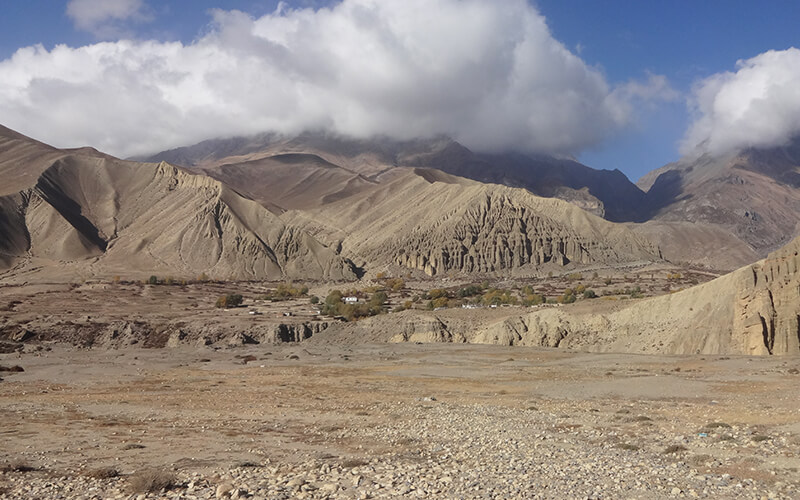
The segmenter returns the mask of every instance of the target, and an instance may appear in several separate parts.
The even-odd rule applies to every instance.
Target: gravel
[[[320,441],[333,444],[358,443],[350,457],[310,453],[295,462],[277,463],[267,457],[262,462],[205,470],[177,469],[178,486],[171,490],[147,493],[130,491],[131,470],[118,477],[98,479],[76,472],[62,474],[47,470],[21,471],[7,470],[0,474],[0,498],[103,499],[247,499],[490,498],[639,498],[644,499],[693,498],[800,499],[800,478],[796,468],[780,466],[788,459],[794,459],[797,446],[791,435],[778,433],[755,440],[756,430],[735,425],[683,430],[653,414],[620,413],[617,408],[592,409],[587,403],[555,400],[536,401],[536,408],[520,409],[479,402],[472,404],[454,403],[427,394],[414,403],[377,403],[363,407],[365,418],[374,418],[375,425],[344,427],[319,427],[313,432]],[[731,473],[765,463],[769,472],[759,474]]]

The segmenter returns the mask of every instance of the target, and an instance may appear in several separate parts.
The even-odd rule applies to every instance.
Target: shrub
[[[263,296],[259,297],[264,300],[277,301],[282,301],[304,296],[306,296],[308,292],[308,286],[296,287],[290,283],[282,283],[277,286],[275,290],[268,290]]]
[[[320,300],[318,296],[314,295],[312,295],[309,300],[311,304],[318,304]]]
[[[473,284],[466,287],[460,289],[457,293],[459,298],[463,298],[472,297],[480,294],[483,289],[478,285]]]
[[[528,294],[523,299],[522,304],[526,306],[532,306],[541,304],[545,302],[544,296],[540,294]]]
[[[493,288],[485,292],[482,298],[483,305],[516,304],[518,301],[517,297],[512,295],[509,290]]]
[[[591,289],[586,289],[583,293],[583,298],[586,299],[593,299],[597,297],[597,294]]]
[[[163,490],[168,490],[173,488],[178,485],[177,477],[173,472],[152,469],[138,472],[132,475],[129,480],[130,488],[133,493],[157,493]]]
[[[158,280],[157,276],[153,275],[149,277],[148,282],[149,284],[154,285],[158,284]]]
[[[427,294],[427,298],[430,300],[434,300],[442,297],[447,298],[448,296],[448,291],[444,289],[431,289]]]
[[[449,303],[449,299],[446,297],[439,297],[428,302],[427,308],[430,310],[434,310],[443,307],[447,307]]]
[[[386,286],[395,292],[402,290],[405,286],[405,281],[401,278],[393,278],[386,281]]]
[[[95,469],[88,471],[83,475],[94,478],[99,479],[109,479],[117,477],[120,475],[119,471],[113,467],[104,467]]]
[[[219,297],[216,303],[216,307],[221,308],[230,308],[237,307],[241,305],[243,301],[242,295],[238,294],[229,294],[224,296]]]

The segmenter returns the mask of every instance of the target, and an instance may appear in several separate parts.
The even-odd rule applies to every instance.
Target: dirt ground
[[[423,452],[439,444],[436,437],[393,439],[371,430],[418,418],[420,408],[432,405],[507,410],[534,420],[552,433],[571,435],[588,446],[605,449],[625,443],[639,459],[659,457],[670,444],[686,448],[674,459],[689,462],[699,473],[728,474],[735,481],[750,481],[791,492],[800,484],[800,359],[793,357],[717,357],[683,356],[659,357],[616,354],[592,354],[533,348],[466,345],[393,345],[331,346],[300,344],[222,348],[202,348],[93,350],[55,345],[0,355],[0,366],[21,366],[25,372],[2,372],[0,386],[0,461],[9,470],[22,463],[42,474],[73,476],[112,466],[124,475],[152,466],[190,472],[210,473],[243,464],[299,464],[313,460],[341,463]]]

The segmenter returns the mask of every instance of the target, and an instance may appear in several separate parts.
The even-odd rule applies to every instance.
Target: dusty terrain
[[[3,444],[0,496],[7,498],[145,498],[142,478],[156,470],[173,474],[171,490],[151,493],[146,498],[453,498],[797,498],[800,493],[799,358],[674,356],[665,357],[569,352],[535,348],[459,345],[365,345],[354,347],[296,344],[226,348],[88,350],[46,345],[0,356],[2,366],[20,365],[25,372],[3,372],[0,392]]]

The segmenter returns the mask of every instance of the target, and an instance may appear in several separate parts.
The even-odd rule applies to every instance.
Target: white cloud
[[[706,151],[718,155],[750,147],[771,147],[784,145],[800,134],[800,49],[790,48],[782,51],[768,51],[750,59],[737,62],[737,71],[716,74],[695,85],[690,105],[694,115],[694,120],[683,141],[682,151],[685,155]]]
[[[78,29],[92,33],[100,38],[108,38],[127,33],[122,24],[126,21],[142,21],[150,18],[143,0],[70,0],[67,5],[66,13]]]
[[[257,19],[236,11],[214,11],[211,29],[192,44],[122,41],[101,43],[77,48],[59,46],[50,51],[40,47],[24,48],[0,64],[0,123],[59,146],[91,145],[120,156],[153,152],[214,137],[274,131],[290,134],[309,129],[323,129],[360,137],[382,134],[404,139],[445,133],[480,151],[505,148],[550,153],[574,153],[600,142],[629,123],[632,113],[631,99],[650,98],[644,90],[654,86],[651,80],[637,90],[632,82],[614,92],[598,69],[590,67],[551,36],[543,17],[524,0],[345,0],[330,8],[292,9],[283,4],[276,12]],[[663,92],[668,84],[656,82]]]

